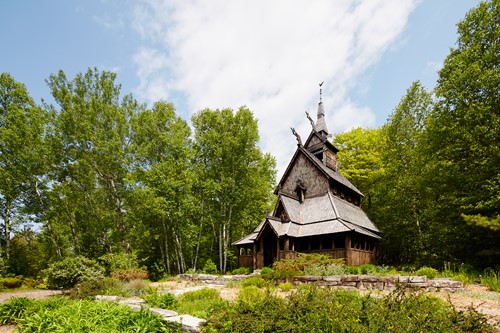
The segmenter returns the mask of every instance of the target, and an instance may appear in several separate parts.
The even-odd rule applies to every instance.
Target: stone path
[[[146,305],[144,300],[138,297],[124,298],[117,296],[105,296],[99,295],[95,297],[97,301],[118,301],[119,304],[125,305],[136,311],[144,309],[159,316],[173,327],[181,327],[183,332],[190,333],[195,333],[200,332],[200,324],[206,320],[189,315],[179,314],[175,311],[158,308],[150,308]]]

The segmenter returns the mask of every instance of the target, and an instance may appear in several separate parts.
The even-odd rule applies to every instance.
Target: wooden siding
[[[239,256],[238,257],[238,267],[253,267],[253,255],[241,255]]]
[[[309,197],[322,194],[328,191],[328,187],[329,185],[326,176],[319,171],[302,153],[296,158],[296,163],[284,181],[281,189],[286,193],[294,195],[297,184],[297,180],[301,179],[306,189],[305,196]]]

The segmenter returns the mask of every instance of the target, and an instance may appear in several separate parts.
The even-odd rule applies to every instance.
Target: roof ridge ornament
[[[316,126],[313,120],[308,112],[309,111],[305,111],[306,116],[309,121],[310,121],[312,128],[314,132],[317,132],[316,127]]]
[[[324,81],[323,81],[319,84],[320,90],[320,103],[322,103],[322,86],[324,83]]]
[[[303,146],[302,141],[300,136],[295,130],[293,127],[290,127],[291,130],[293,134],[296,138],[298,143],[298,146]]]
[[[322,99],[322,86],[324,83],[324,81],[319,84],[320,88],[320,100],[318,106],[317,116],[316,125],[315,123],[316,132],[318,133],[326,139],[327,138],[329,133],[327,128],[325,118],[325,114]]]

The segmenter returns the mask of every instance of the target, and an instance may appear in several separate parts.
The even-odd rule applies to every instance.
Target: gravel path
[[[0,295],[0,303],[4,302],[10,298],[16,297],[25,297],[33,299],[44,299],[54,295],[60,294],[63,292],[59,290],[33,290],[27,291],[19,290],[21,291],[7,292],[1,292]]]

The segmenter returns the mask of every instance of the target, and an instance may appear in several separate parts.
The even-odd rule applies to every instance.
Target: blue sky
[[[42,98],[50,101],[50,93],[43,80],[61,68],[70,78],[90,67],[116,71],[124,93],[132,93],[139,100],[148,103],[163,99],[174,103],[179,114],[186,120],[200,109],[248,106],[258,118],[263,150],[277,156],[280,172],[285,167],[295,148],[295,140],[288,127],[294,126],[304,138],[311,130],[303,111],[315,114],[318,100],[318,83],[324,81],[324,98],[328,128],[334,133],[348,130],[354,126],[375,127],[382,125],[412,82],[418,79],[431,90],[434,86],[440,66],[456,40],[456,24],[470,8],[479,4],[478,0],[337,0],[298,1],[276,0],[233,1],[213,0],[149,0],[139,1],[117,0],[83,1],[51,0],[47,1],[0,1],[0,72],[9,72],[19,81],[24,83],[37,102]]]

